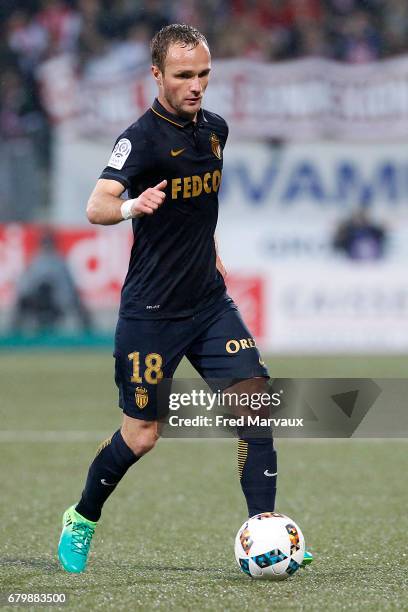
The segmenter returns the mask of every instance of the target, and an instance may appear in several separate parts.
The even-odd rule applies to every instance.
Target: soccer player
[[[85,569],[91,541],[104,504],[129,468],[153,448],[158,438],[157,386],[163,378],[170,378],[185,355],[204,379],[223,379],[231,382],[225,388],[230,392],[258,393],[265,391],[269,376],[249,331],[243,322],[234,303],[227,295],[223,276],[225,272],[218,256],[214,235],[218,213],[218,193],[222,175],[223,151],[228,135],[227,123],[219,116],[201,108],[211,69],[210,53],[205,37],[192,26],[173,24],[161,29],[152,40],[152,73],[158,87],[158,97],[144,115],[121,134],[88,202],[87,213],[91,223],[110,225],[131,219],[135,238],[122,294],[115,340],[115,381],[119,391],[119,404],[124,413],[121,427],[101,445],[89,469],[86,483],[79,502],[65,511],[58,557],[67,572],[80,572]],[[277,468],[276,455],[270,430],[262,437],[254,437],[243,428],[239,433],[238,459],[241,485],[246,499],[249,515],[274,510]],[[230,339],[247,341],[242,349],[232,352],[228,348]],[[129,199],[124,200],[120,197],[126,189]]]

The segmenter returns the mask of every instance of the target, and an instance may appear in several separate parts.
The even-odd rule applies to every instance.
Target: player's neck
[[[157,98],[159,102],[163,107],[165,110],[174,115],[177,117],[179,117],[184,120],[188,119],[189,120],[195,123],[197,122],[197,112],[193,115],[181,115],[169,104],[168,103],[164,98],[159,95]]]

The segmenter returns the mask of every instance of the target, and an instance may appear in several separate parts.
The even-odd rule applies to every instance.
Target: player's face
[[[159,84],[159,100],[168,111],[189,118],[194,118],[201,106],[203,96],[208,84],[211,65],[211,57],[207,46],[201,42],[195,47],[184,47],[176,43],[169,47],[165,62],[164,73],[153,65],[153,74]]]

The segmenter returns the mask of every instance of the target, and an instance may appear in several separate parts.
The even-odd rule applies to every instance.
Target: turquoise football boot
[[[96,523],[89,520],[82,516],[75,510],[74,504],[64,512],[63,519],[63,527],[58,548],[58,556],[62,565],[67,572],[75,573],[79,573],[84,571],[86,567],[90,546],[95,529]]]
[[[308,551],[305,551],[303,560],[301,564],[301,567],[304,568],[311,564],[313,562],[314,558],[312,553]]]

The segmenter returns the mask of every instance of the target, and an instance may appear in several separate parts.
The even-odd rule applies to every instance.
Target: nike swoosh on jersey
[[[184,151],[185,151],[185,148],[183,148],[181,149],[175,150],[171,149],[171,153],[170,151],[172,157],[175,157],[179,155]]]
[[[118,483],[108,483],[104,478],[100,480],[101,483],[106,486],[114,486]]]

